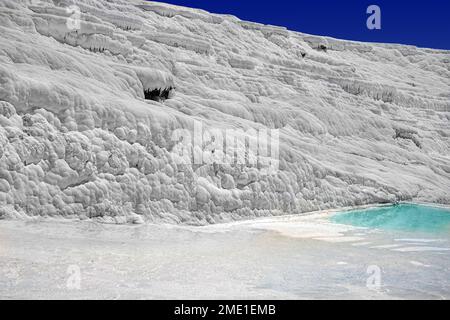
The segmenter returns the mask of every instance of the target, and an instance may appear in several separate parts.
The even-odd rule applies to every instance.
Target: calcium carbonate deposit
[[[190,224],[206,224],[265,216],[301,213],[324,209],[407,200],[450,204],[450,52],[397,45],[373,44],[345,41],[293,32],[280,27],[242,21],[236,17],[158,3],[118,0],[0,0],[0,218],[22,218],[42,216],[91,219],[112,223],[164,222]]]

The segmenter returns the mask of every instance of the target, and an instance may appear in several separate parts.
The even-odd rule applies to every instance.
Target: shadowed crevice
[[[172,87],[169,87],[164,89],[144,90],[144,96],[146,100],[161,101],[163,101],[169,98],[170,96],[171,91],[175,88]]]

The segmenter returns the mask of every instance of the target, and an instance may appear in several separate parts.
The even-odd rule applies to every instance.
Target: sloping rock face
[[[115,0],[46,1],[32,0],[1,0],[0,8],[0,217],[51,216],[73,218],[90,218],[113,223],[140,222],[160,222],[202,224],[272,215],[303,213],[314,210],[404,200],[450,203],[450,52],[395,45],[358,43],[302,34],[277,27],[242,21],[237,18],[159,3]]]

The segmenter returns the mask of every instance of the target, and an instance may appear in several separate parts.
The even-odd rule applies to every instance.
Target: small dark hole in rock
[[[322,44],[318,46],[318,50],[321,51],[327,52],[327,46],[326,46]]]
[[[144,92],[144,96],[146,100],[161,101],[168,99],[171,91],[174,88],[172,87],[168,87],[170,88],[163,89],[145,90]]]

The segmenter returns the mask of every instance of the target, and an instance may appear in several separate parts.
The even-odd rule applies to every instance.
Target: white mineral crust
[[[15,219],[40,216],[92,219],[113,223],[161,222],[203,224],[274,215],[303,213],[315,210],[407,200],[450,204],[450,52],[399,45],[359,43],[303,34],[278,27],[243,21],[235,17],[159,3],[117,0],[82,0],[76,1],[44,0],[0,0],[0,217]],[[265,173],[253,164],[213,163],[181,165],[174,156],[173,133],[181,129],[192,131],[195,123],[215,130],[279,130],[279,165],[276,171]],[[145,100],[144,92],[167,92],[167,99]]]

